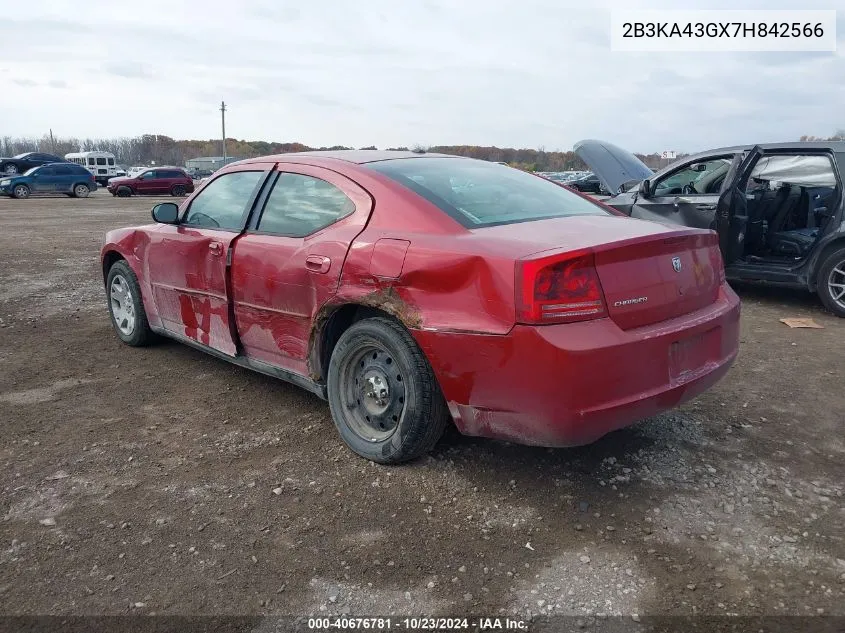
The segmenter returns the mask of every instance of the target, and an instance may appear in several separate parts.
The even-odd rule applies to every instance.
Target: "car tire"
[[[845,248],[841,248],[828,255],[820,265],[817,280],[817,292],[824,306],[836,316],[845,318]]]
[[[171,190],[171,195],[175,197],[181,197],[185,195],[186,191],[186,187],[183,185],[174,185]]]
[[[2,172],[7,175],[18,175],[19,171],[16,165],[12,164],[5,164],[2,168]]]
[[[123,186],[125,187],[119,187],[117,190],[116,195],[120,197],[130,197],[132,194],[132,190],[128,187]]]
[[[449,419],[448,408],[429,363],[407,329],[392,319],[376,317],[356,322],[342,334],[332,353],[328,371],[328,398],[333,420],[343,440],[351,450],[366,459],[383,464],[394,464],[411,460],[430,451],[441,437]]]
[[[77,198],[86,198],[90,193],[90,188],[86,185],[81,183],[74,186],[73,192],[73,196]]]
[[[136,276],[125,260],[119,260],[110,268],[107,276],[106,287],[107,298],[112,324],[119,338],[128,345],[135,347],[148,345],[152,340],[154,335],[149,326],[142,299],[140,287]]]
[[[30,189],[27,185],[23,184],[19,184],[14,186],[12,194],[14,198],[21,199],[25,199],[30,197],[31,193]]]

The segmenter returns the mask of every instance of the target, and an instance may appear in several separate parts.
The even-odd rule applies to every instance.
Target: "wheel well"
[[[398,321],[393,315],[377,308],[356,304],[344,304],[332,311],[328,316],[324,326],[318,332],[318,343],[313,353],[312,377],[323,381],[327,379],[328,366],[334,349],[343,333],[356,322],[367,318],[378,317],[387,318]]]
[[[108,251],[103,258],[103,273],[104,283],[107,278],[110,268],[117,262],[125,259],[121,254],[115,251]]]
[[[827,257],[832,253],[845,247],[845,237],[843,238],[839,238],[826,245],[815,261],[810,279],[810,287],[811,291],[816,292],[818,285],[818,275],[823,264]]]

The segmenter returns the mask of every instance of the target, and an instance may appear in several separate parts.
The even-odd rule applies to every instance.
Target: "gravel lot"
[[[89,199],[45,198],[0,201],[0,504],[0,602],[4,614],[241,614],[318,613],[460,615],[617,614],[626,615],[845,615],[845,500],[843,496],[843,321],[825,314],[814,296],[768,289],[738,288],[743,300],[742,350],[733,370],[716,388],[684,407],[578,449],[546,450],[447,435],[432,456],[403,467],[380,467],[351,455],[337,437],[325,403],[297,388],[233,366],[170,341],[143,350],[126,347],[111,333],[98,266],[98,250],[106,229],[148,221],[153,199],[116,199],[100,191]],[[778,318],[810,315],[826,329],[788,329]]]

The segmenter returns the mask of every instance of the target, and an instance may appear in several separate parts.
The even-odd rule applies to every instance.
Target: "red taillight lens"
[[[516,268],[517,302],[517,322],[528,324],[565,323],[601,318],[607,315],[606,305],[592,254],[571,254],[519,261]]]

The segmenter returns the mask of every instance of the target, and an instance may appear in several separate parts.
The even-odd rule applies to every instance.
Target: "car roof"
[[[829,150],[838,153],[845,152],[845,141],[811,141],[809,142],[793,142],[771,143],[762,143],[757,145],[764,151],[779,150],[793,151],[802,150]],[[716,154],[725,153],[725,154],[751,150],[755,145],[747,144],[710,149],[684,158],[684,161],[698,157],[711,156]]]
[[[431,157],[442,158],[466,158],[446,154],[391,150],[330,150],[328,151],[314,151],[287,153],[246,159],[233,164],[247,164],[253,162],[294,162],[301,163],[305,162],[317,164],[325,162],[333,162],[340,161],[353,164],[362,164],[399,159],[410,159]]]

